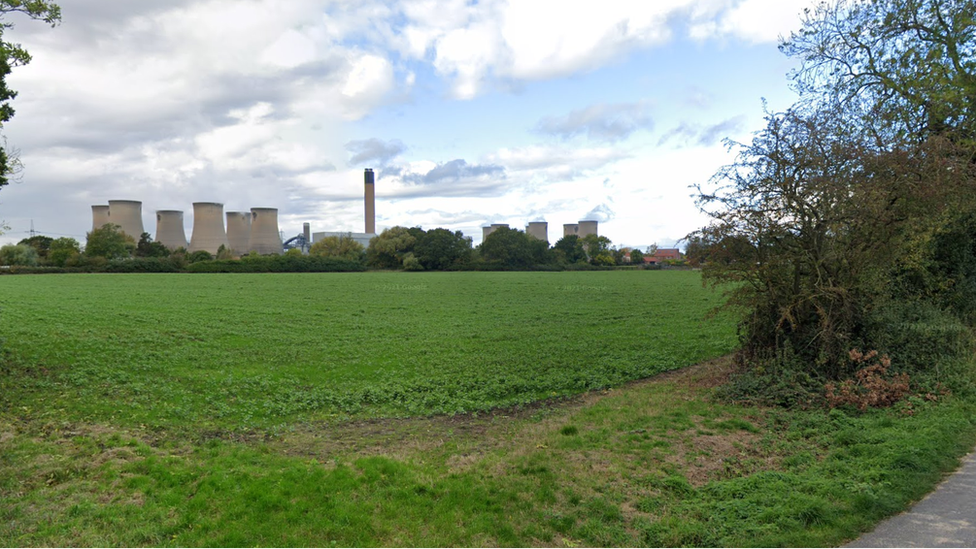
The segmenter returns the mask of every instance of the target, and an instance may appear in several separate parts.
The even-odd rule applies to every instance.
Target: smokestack
[[[213,254],[217,253],[221,245],[229,247],[224,225],[223,212],[223,203],[198,202],[193,204],[194,220],[188,252],[203,250]]]
[[[226,225],[228,245],[233,254],[238,256],[246,254],[250,247],[250,236],[252,220],[252,214],[249,212],[226,212]]]
[[[374,173],[372,169],[368,168],[364,172],[365,200],[365,233],[370,234],[375,234],[375,186]]]
[[[275,208],[251,208],[252,219],[251,223],[250,240],[250,250],[263,255],[272,254],[281,254],[283,250],[283,244],[279,233],[278,224],[278,210]]]
[[[98,229],[111,222],[109,215],[109,205],[92,205],[93,223],[92,230]]]
[[[306,248],[310,248],[311,244],[311,240],[310,223],[306,222],[303,225],[303,235],[305,242]]]
[[[156,215],[157,223],[156,227],[155,240],[172,250],[179,248],[187,248],[187,242],[183,222],[183,212],[174,210],[157,210]]]
[[[143,204],[139,201],[123,200],[109,200],[109,222],[121,226],[121,231],[130,236],[138,242],[144,230],[143,225],[141,208]]]

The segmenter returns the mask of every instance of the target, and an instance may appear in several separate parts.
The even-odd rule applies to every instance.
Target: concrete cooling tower
[[[531,236],[539,240],[548,242],[548,226],[547,222],[530,222],[526,228],[526,233]]]
[[[169,249],[174,250],[178,248],[187,248],[187,241],[184,228],[183,219],[183,212],[175,210],[156,210],[156,217],[157,222],[156,226],[155,241],[161,243]]]
[[[280,254],[283,250],[283,244],[279,233],[278,224],[278,210],[275,208],[251,208],[252,218],[250,236],[250,251],[254,251],[262,255],[269,254]]]
[[[228,246],[233,253],[238,256],[247,254],[250,248],[250,236],[252,221],[252,214],[249,212],[226,212],[226,226]]]
[[[224,228],[223,209],[223,204],[217,203],[199,202],[193,203],[194,219],[190,243],[188,251],[193,252],[203,250],[215,255],[221,245],[229,247],[226,233]]]
[[[364,174],[364,191],[365,213],[365,233],[370,234],[375,234],[375,184],[374,173],[372,169],[366,168]]]
[[[598,221],[588,220],[583,220],[578,223],[579,231],[578,235],[581,238],[591,234],[594,235],[598,235]]]
[[[139,201],[123,200],[109,200],[109,222],[120,226],[122,231],[133,238],[138,242],[141,236],[144,231],[142,217],[142,203]]]
[[[109,216],[109,205],[92,205],[93,224],[92,229],[93,230],[97,229],[111,222]]]
[[[578,235],[579,231],[579,224],[563,224],[563,237],[574,235]]]

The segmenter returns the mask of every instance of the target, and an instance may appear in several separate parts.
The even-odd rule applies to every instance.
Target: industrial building
[[[155,240],[170,249],[186,248],[188,245],[183,222],[183,212],[178,210],[157,210],[156,215],[157,220]]]
[[[543,221],[539,222],[529,222],[525,230],[526,234],[543,241],[548,242],[548,223]]]
[[[364,232],[330,231],[312,233],[312,242],[317,242],[327,237],[350,237],[364,247],[368,247],[370,240],[376,236],[375,215],[375,176],[372,169],[366,168],[364,172]]]
[[[141,237],[144,231],[142,216],[142,203],[138,201],[128,200],[110,200],[108,207],[108,222],[120,226],[121,231],[138,241]]]
[[[598,235],[598,221],[594,220],[582,220],[575,224],[563,224],[563,237],[574,235],[578,236],[580,238],[590,235]]]
[[[216,254],[222,246],[238,255],[254,252],[261,254],[282,253],[283,247],[278,227],[278,216],[276,208],[252,208],[250,212],[228,212],[226,231],[224,223],[223,204],[210,202],[193,203],[194,221],[190,241],[186,239],[183,223],[183,210],[160,210],[156,212],[157,223],[155,240],[173,250],[184,246],[189,252],[201,251]],[[142,202],[129,200],[110,200],[108,205],[92,205],[93,230],[101,227],[108,223],[119,225],[124,233],[138,240],[144,231],[142,220]]]

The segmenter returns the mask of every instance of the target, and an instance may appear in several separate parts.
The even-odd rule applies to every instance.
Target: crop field
[[[921,497],[969,450],[976,432],[976,394],[916,399],[901,407],[852,414],[839,409],[765,409],[717,401],[712,391],[730,378],[728,354],[736,343],[734,324],[726,315],[703,320],[720,299],[694,272],[617,271],[564,273],[439,273],[99,275],[0,276],[0,335],[5,338],[0,364],[0,546],[837,546]]]
[[[228,430],[272,429],[297,421],[464,413],[570,395],[616,385],[727,353],[735,345],[734,330],[728,320],[702,320],[718,302],[719,294],[702,288],[697,272],[593,272],[587,273],[388,273],[240,275],[103,275],[2,277],[0,327],[14,366],[32,370],[16,402],[3,402],[43,413],[65,413],[90,420],[159,427]]]

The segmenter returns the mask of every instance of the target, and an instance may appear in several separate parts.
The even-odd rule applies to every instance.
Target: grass
[[[273,335],[246,332],[260,358],[248,363],[216,334],[234,331],[222,319],[229,286],[250,283],[263,287],[256,299],[267,306],[283,302],[277,318],[300,314],[291,306],[309,298],[306,315],[344,299],[303,292],[312,277],[218,277],[196,283],[195,277],[5,277],[1,329],[13,354],[0,379],[0,546],[415,546],[823,546],[840,544],[920,497],[954,465],[976,436],[976,406],[966,398],[952,397],[861,414],[732,406],[711,400],[712,389],[728,376],[728,361],[720,360],[630,383],[623,374],[652,375],[636,366],[617,366],[629,356],[668,355],[661,370],[700,360],[681,339],[729,342],[731,329],[720,319],[710,325],[676,317],[671,325],[642,307],[627,309],[637,291],[674,317],[704,309],[714,297],[701,290],[693,273],[576,273],[561,279],[547,273],[461,278],[370,273],[356,277],[324,277],[330,286],[376,294],[389,284],[389,294],[360,299],[377,309],[361,323],[382,330],[414,325],[424,314],[403,311],[403,319],[375,318],[384,307],[430,310],[432,294],[448,295],[453,284],[494,281],[458,290],[502,318],[539,322],[582,339],[562,342],[586,358],[571,369],[559,369],[556,345],[520,337],[512,324],[477,323],[473,332],[443,326],[482,317],[463,309],[430,317],[437,333],[478,333],[482,351],[466,354],[417,331],[427,345],[401,347],[418,369],[401,376],[408,384],[426,376],[445,380],[428,391],[437,403],[412,416],[408,405],[376,398],[345,409],[331,402],[286,413],[267,408],[299,373],[290,369],[279,380],[254,365],[285,353],[284,342],[311,339],[293,323],[264,323]],[[421,369],[420,349],[434,360],[448,352],[469,359],[483,381],[505,387],[470,398],[477,413],[428,416],[453,397],[445,387],[463,369]],[[518,354],[518,347],[552,375],[554,389],[540,391],[504,376],[489,364]],[[344,351],[313,341],[297,357],[330,356],[351,367],[383,347],[350,336]],[[256,410],[246,422],[241,411],[210,415],[208,390],[246,388],[249,377],[269,380],[231,405]],[[390,381],[373,369],[330,382],[321,371],[302,378],[308,392],[318,383],[351,393]],[[179,339],[137,351],[131,345],[172,329],[212,340]],[[129,311],[129,326],[109,329],[113,318],[111,288],[145,296],[113,302],[116,313]],[[38,292],[48,304],[75,294],[74,314],[24,302]],[[195,310],[188,327],[160,323],[194,302],[212,304]],[[565,381],[578,373],[601,382],[584,394]],[[566,316],[583,309],[592,317],[567,326]],[[512,406],[488,409],[491,396],[499,394]],[[70,380],[75,368],[84,370],[88,386]],[[87,279],[104,294],[79,294]],[[235,307],[256,313],[258,305],[231,300]],[[624,313],[638,328],[612,321]],[[615,327],[601,332],[596,314]],[[169,410],[185,406],[184,423]],[[146,364],[124,375],[120,365]],[[135,305],[156,302],[151,315]],[[347,299],[347,315],[362,307]],[[557,393],[558,401],[531,403]],[[98,343],[86,348],[86,333]],[[511,368],[530,371],[516,360]]]
[[[45,399],[55,395],[67,414],[120,424],[224,430],[267,429],[290,422],[368,416],[395,416],[463,413],[569,395],[615,385],[726,353],[734,346],[734,331],[727,320],[702,322],[703,315],[718,302],[715,293],[703,290],[695,272],[609,272],[605,273],[383,273],[264,275],[100,275],[5,277],[0,329],[6,335],[13,368],[21,368],[15,400],[1,401],[42,415],[52,410]]]

